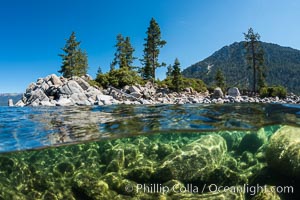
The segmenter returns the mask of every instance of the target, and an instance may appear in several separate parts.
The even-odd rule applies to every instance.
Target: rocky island
[[[80,77],[74,76],[70,78],[58,77],[55,73],[44,78],[39,78],[36,82],[29,85],[23,95],[21,100],[16,103],[15,106],[84,106],[101,105],[124,104],[187,104],[202,103],[206,104],[213,103],[221,104],[226,103],[277,103],[300,104],[300,97],[293,94],[288,95],[286,98],[282,99],[275,97],[261,98],[257,96],[253,97],[245,96],[241,95],[239,89],[235,87],[229,88],[226,94],[217,86],[211,94],[207,91],[203,93],[198,92],[191,88],[186,88],[180,92],[175,92],[167,88],[161,88],[154,84],[148,82],[143,86],[138,84],[130,86],[126,86],[120,89],[111,86],[106,89],[99,88],[88,83],[92,80],[91,76],[87,75]],[[12,102],[10,102],[10,106],[13,106]]]

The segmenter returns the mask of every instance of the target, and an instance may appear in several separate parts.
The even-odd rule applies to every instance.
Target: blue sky
[[[108,71],[109,65],[113,58],[116,35],[120,33],[131,38],[132,44],[136,48],[135,55],[141,59],[145,34],[151,17],[154,17],[161,27],[162,36],[167,42],[166,46],[161,50],[160,59],[168,64],[172,64],[177,56],[183,69],[207,57],[217,50],[224,46],[244,39],[242,33],[247,31],[248,27],[253,27],[254,31],[260,33],[262,41],[270,42],[294,48],[300,49],[300,1],[284,0],[217,0],[113,0],[1,0],[0,5],[0,93],[11,92],[24,92],[29,83],[35,81],[40,77],[53,73],[59,74],[61,59],[58,54],[62,53],[61,48],[65,45],[65,41],[70,35],[72,31],[76,32],[77,38],[81,42],[81,48],[87,51],[89,59],[89,74],[94,77],[99,65],[104,72]],[[162,79],[165,75],[165,69],[159,69],[156,76]]]

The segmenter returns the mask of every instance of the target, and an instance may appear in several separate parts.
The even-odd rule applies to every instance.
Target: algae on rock
[[[275,170],[288,176],[300,178],[300,128],[298,127],[287,126],[283,126],[271,137],[270,142],[266,151],[266,158],[269,166]]]
[[[200,180],[205,181],[207,175],[211,173],[216,167],[220,165],[225,154],[227,150],[226,142],[221,136],[217,135],[204,135],[199,139],[187,145],[181,149],[177,151],[166,157],[164,161],[159,168],[157,176],[160,176],[162,180],[166,181],[170,180],[175,179],[186,182]]]

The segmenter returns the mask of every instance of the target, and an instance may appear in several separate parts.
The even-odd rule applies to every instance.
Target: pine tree
[[[172,75],[173,67],[170,63],[170,65],[168,65],[166,75],[166,77],[171,77]]]
[[[126,64],[127,66],[130,70],[135,68],[137,68],[133,66],[133,63],[136,58],[137,60],[137,58],[133,56],[133,54],[135,50],[132,46],[130,41],[130,37],[126,37],[125,40],[124,44],[125,48],[124,47],[125,54]]]
[[[179,60],[176,58],[173,66],[172,77],[172,83],[174,88],[176,92],[179,92],[181,88],[182,82],[182,77],[181,73],[180,64]]]
[[[74,75],[77,76],[81,76],[87,74],[87,69],[88,63],[87,58],[87,54],[86,52],[81,50],[80,48],[76,53],[75,56],[75,66],[73,72]]]
[[[111,69],[115,69],[116,64],[117,66],[118,64],[121,69],[121,67],[120,66],[124,65],[124,59],[125,55],[123,55],[124,43],[124,39],[122,35],[123,34],[118,34],[117,37],[117,42],[115,46],[113,47],[116,47],[116,51],[114,55],[115,56],[114,59],[111,64]]]
[[[266,84],[265,83],[265,70],[263,66],[264,62],[264,57],[263,59],[264,54],[262,49],[260,45],[260,36],[258,33],[254,33],[253,29],[249,27],[248,33],[244,33],[245,39],[245,46],[247,53],[247,60],[253,71],[253,83],[252,90],[255,94],[257,91],[257,85],[261,87]],[[258,82],[260,83],[257,83],[257,79],[259,79]]]
[[[257,53],[258,67],[259,65],[258,70],[258,89],[261,90],[259,89],[263,88],[267,86],[266,79],[266,67],[264,61],[264,53],[262,48],[260,48],[259,51],[258,55]]]
[[[103,74],[101,66],[99,66],[97,72],[97,76],[99,74]]]
[[[112,62],[110,65],[110,72],[115,70],[115,64]]]
[[[117,44],[115,45],[116,49],[116,51],[114,55],[115,56],[113,61],[111,64],[111,70],[114,70],[117,65],[121,68],[127,67],[130,69],[134,68],[133,67],[132,64],[135,58],[133,55],[134,50],[135,51],[130,42],[130,38],[128,37],[125,38],[121,35],[123,34],[118,34],[117,37]]]
[[[152,80],[154,83],[155,77],[155,71],[158,67],[165,66],[164,62],[163,64],[158,62],[158,57],[160,52],[160,48],[162,48],[166,43],[166,41],[162,40],[161,39],[161,33],[160,28],[158,24],[153,17],[150,22],[150,24],[146,33],[147,34],[147,38],[145,38],[146,43],[144,45],[144,53],[142,61],[144,65],[144,66],[141,71],[142,75],[144,79]]]
[[[223,91],[225,88],[225,78],[222,71],[219,69],[218,69],[216,73],[215,79],[216,83],[216,86],[221,88]]]
[[[61,68],[62,69],[57,72],[62,73],[63,76],[67,78],[74,76],[81,76],[86,74],[87,72],[88,66],[87,53],[81,50],[80,47],[80,41],[79,43],[76,39],[75,31],[74,33],[73,31],[69,39],[67,40],[64,48],[62,48],[65,54],[61,54],[58,56],[62,57],[62,64]]]

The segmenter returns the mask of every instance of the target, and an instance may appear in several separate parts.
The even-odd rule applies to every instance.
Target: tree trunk
[[[252,56],[253,72],[253,92],[255,95],[256,91],[256,61],[254,47],[254,43],[255,42],[251,41]]]
[[[155,78],[155,54],[153,51],[152,56],[152,82],[154,86]]]

